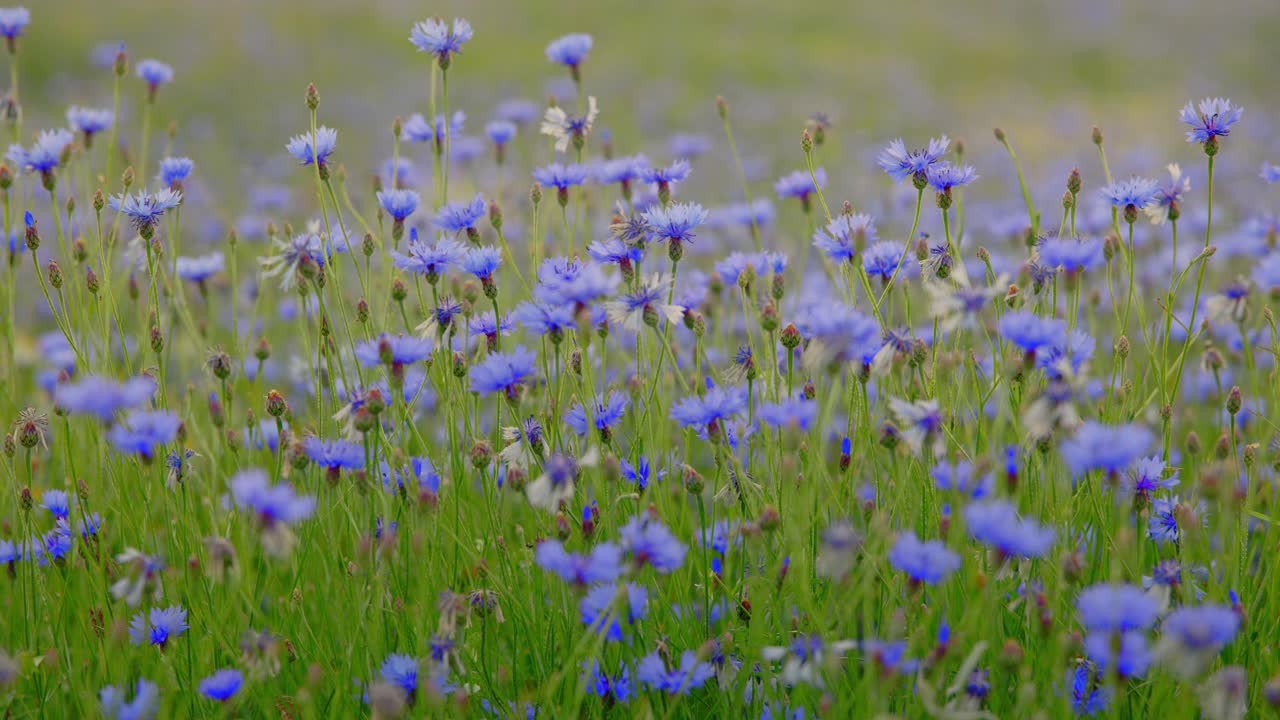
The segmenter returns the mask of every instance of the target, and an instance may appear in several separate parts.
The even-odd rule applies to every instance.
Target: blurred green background
[[[877,145],[900,134],[914,140],[942,132],[969,139],[975,159],[997,150],[989,130],[1005,126],[1030,162],[1030,175],[1050,177],[1092,157],[1088,128],[1101,123],[1111,145],[1174,149],[1183,141],[1175,113],[1187,98],[1221,93],[1249,108],[1241,130],[1263,155],[1273,149],[1275,37],[1280,36],[1280,8],[1274,0],[1193,0],[1032,2],[1014,0],[781,3],[761,0],[632,3],[567,0],[554,2],[256,1],[192,2],[59,0],[36,5],[23,56],[28,129],[59,123],[66,104],[110,104],[110,72],[91,64],[95,47],[125,41],[133,60],[155,56],[175,66],[176,82],[162,93],[160,115],[179,124],[178,150],[198,157],[206,172],[221,162],[230,173],[255,156],[279,158],[282,144],[305,125],[304,86],[315,81],[322,94],[321,119],[342,131],[343,161],[365,172],[390,155],[391,119],[426,110],[428,60],[407,41],[412,22],[432,15],[469,17],[477,33],[451,71],[452,104],[470,115],[468,132],[478,134],[497,100],[515,95],[539,101],[565,87],[565,74],[542,56],[546,42],[566,32],[591,32],[597,41],[585,73],[588,91],[600,98],[601,125],[613,131],[620,152],[642,149],[662,158],[665,138],[677,131],[721,137],[713,99],[719,93],[729,98],[745,156],[771,161],[774,172],[800,163],[796,135],[811,112],[826,111],[834,123],[827,164],[847,163],[849,173],[868,174]],[[1167,159],[1143,156],[1131,169],[1155,174]],[[124,113],[129,120],[143,89],[135,79]]]

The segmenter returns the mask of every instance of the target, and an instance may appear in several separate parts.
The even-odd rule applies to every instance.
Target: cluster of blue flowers
[[[549,42],[544,55],[569,92],[545,104],[499,97],[478,126],[450,104],[449,84],[468,83],[475,30],[466,19],[428,18],[411,26],[405,55],[428,79],[384,140],[387,162],[350,152],[354,134],[309,86],[301,132],[274,148],[292,174],[283,183],[217,196],[200,145],[149,163],[150,120],[170,99],[173,67],[111,52],[114,83],[140,83],[143,136],[124,153],[127,111],[72,104],[63,127],[22,135],[20,111],[0,175],[7,243],[1,372],[11,392],[3,463],[12,492],[0,504],[0,564],[8,582],[0,642],[0,693],[16,716],[450,716],[868,717],[883,713],[946,718],[1120,716],[1134,709],[1236,719],[1280,696],[1270,674],[1280,445],[1266,409],[1275,402],[1280,219],[1250,212],[1245,191],[1213,198],[1214,184],[1280,182],[1280,164],[1226,180],[1244,110],[1222,97],[1187,103],[1178,115],[1206,185],[1171,163],[1167,180],[1113,176],[1100,129],[1093,133],[1099,168],[1067,174],[1059,224],[1041,209],[1004,129],[992,147],[1010,160],[978,163],[947,136],[860,149],[888,198],[850,191],[848,165],[825,144],[834,129],[825,114],[809,117],[797,155],[763,195],[737,155],[727,100],[716,102],[729,151],[693,132],[618,155],[604,123],[621,111],[590,94],[593,36],[576,32]],[[31,13],[0,8],[14,78]],[[1002,185],[1020,190],[1021,208],[982,203]],[[220,209],[243,206],[244,214],[222,233]]]

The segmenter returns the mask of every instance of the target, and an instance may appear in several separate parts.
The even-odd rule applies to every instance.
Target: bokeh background
[[[542,56],[546,42],[566,32],[589,32],[597,41],[584,75],[602,110],[599,126],[611,130],[619,152],[643,151],[665,161],[667,138],[681,132],[705,135],[713,143],[710,158],[731,172],[714,103],[716,94],[728,98],[745,161],[764,192],[774,176],[799,166],[798,134],[809,114],[825,111],[834,123],[821,159],[845,198],[886,190],[872,162],[886,140],[903,135],[910,145],[942,132],[966,140],[967,153],[986,180],[972,195],[1007,198],[1013,168],[991,136],[993,126],[1006,128],[1024,159],[1040,205],[1054,208],[1067,170],[1079,163],[1088,182],[1099,178],[1089,127],[1103,125],[1116,174],[1158,174],[1170,160],[1201,169],[1202,157],[1184,142],[1176,114],[1186,98],[1227,95],[1247,108],[1246,120],[1233,135],[1235,162],[1223,164],[1222,173],[1256,174],[1261,158],[1278,159],[1274,128],[1280,8],[1274,0],[1198,0],[1029,2],[1018,0],[783,3],[769,0],[620,2],[591,0],[544,2],[325,0],[193,2],[58,0],[40,4],[24,45],[23,72],[29,130],[59,123],[67,104],[110,105],[110,71],[100,66],[123,41],[133,60],[154,56],[175,66],[177,81],[163,92],[158,115],[178,127],[173,150],[197,158],[203,178],[228,177],[256,182],[290,173],[281,145],[306,123],[303,88],[314,81],[322,94],[321,120],[341,130],[341,159],[352,172],[369,173],[390,155],[392,118],[426,110],[429,62],[407,40],[410,24],[429,15],[469,17],[477,33],[451,72],[452,105],[469,113],[468,133],[478,135],[497,101],[515,96],[536,100],[569,92],[568,78]],[[142,83],[132,82],[121,114],[134,121]],[[728,200],[735,183],[723,183],[698,199],[709,204]],[[217,203],[230,218],[244,199],[224,196]]]

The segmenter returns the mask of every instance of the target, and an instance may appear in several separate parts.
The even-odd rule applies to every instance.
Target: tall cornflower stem
[[[501,350],[501,312],[496,294],[495,296],[491,298],[491,302],[495,316],[495,326],[497,330],[494,339],[494,350],[500,352]]]
[[[1185,363],[1195,331],[1199,297],[1201,293],[1208,258],[1196,258],[1200,263],[1189,322],[1186,327],[1187,331],[1182,350],[1179,357],[1173,384],[1168,393],[1168,403],[1171,407],[1175,404]],[[1207,252],[1210,246],[1212,228],[1213,206],[1214,171],[1215,154],[1207,154],[1207,209],[1204,245],[1202,253]],[[1172,429],[1171,423],[1165,426],[1163,456],[1167,463],[1170,456],[1171,436]]]
[[[155,96],[153,92],[143,106],[142,134],[140,146],[139,163],[136,167],[140,177],[140,185],[145,188],[148,175],[148,157],[152,118],[155,102]],[[311,146],[315,148],[314,132]]]
[[[441,198],[441,151],[442,143],[441,138],[432,137],[431,150],[433,165],[432,177],[433,187],[437,208],[445,203]],[[433,129],[436,120],[437,108],[436,102],[437,88],[437,63],[431,63],[429,77],[429,116],[428,121]],[[447,116],[444,120],[446,128],[448,124]]]
[[[527,292],[531,294],[531,289],[527,282],[524,278],[517,261],[506,239],[501,227],[495,227],[495,231],[499,240],[499,242],[518,278],[521,284]]]
[[[1029,222],[1031,223],[1033,238],[1039,235],[1040,214],[1035,208],[1033,199],[1025,178],[1024,172],[1019,159],[1011,144],[1006,133],[1000,129],[996,129],[996,136],[1008,153],[1015,166],[1017,176],[1022,197],[1027,209]]]
[[[813,160],[812,142],[806,130],[802,137],[802,147],[805,157],[807,169],[816,194],[824,212],[824,227],[830,223],[833,219],[823,192],[819,185]],[[812,238],[816,231],[813,222],[812,213],[806,208],[809,224],[809,232],[806,240],[802,245],[801,255],[799,267],[803,268],[807,267],[807,259],[812,243]]]
[[[561,202],[560,206],[561,208],[562,228],[565,239],[565,244],[568,252],[567,256],[572,258],[573,241],[568,220],[567,204]]]
[[[731,152],[743,192],[744,198],[748,206],[752,236],[756,251],[759,252],[763,249],[760,231],[753,208],[753,200],[744,166],[739,153],[730,123],[727,104],[722,98],[718,98],[717,105],[725,133]]]
[[[103,232],[101,210],[95,210],[95,223],[99,249],[99,261],[103,274],[103,293],[106,297],[110,312],[116,326],[116,333],[120,340],[126,368],[132,367],[124,331],[124,327],[113,290],[112,279],[112,265],[110,261],[114,244],[114,235],[108,243],[108,238]],[[103,359],[104,368],[109,368],[111,355],[110,350],[110,329],[107,325],[103,331],[104,341],[108,350]]]
[[[1113,176],[1108,163],[1102,139],[1101,131],[1095,128],[1095,132],[1094,141],[1099,153],[1100,160],[1104,173],[1105,179],[1108,185],[1113,184]],[[1120,235],[1119,227],[1119,213],[1117,208],[1113,206],[1111,209],[1111,226],[1117,237]]]
[[[921,212],[924,187],[923,185],[918,188],[917,198],[911,230],[906,241],[903,253],[878,299],[875,303],[876,308],[881,306],[893,288],[895,280],[905,263],[912,250],[912,244],[915,239]]]
[[[356,256],[357,248],[353,245],[351,235],[345,227],[341,209],[337,196],[332,186],[332,178],[325,178],[322,182],[332,205],[339,228],[348,246],[347,254],[351,259],[361,289],[361,293],[367,297],[368,290],[365,277],[361,275],[359,262]],[[326,233],[329,230],[326,217]],[[321,204],[323,209],[324,202],[322,197]]]
[[[441,85],[442,107],[444,118],[442,125],[444,138],[442,157],[442,175],[441,204],[447,203],[448,191],[450,156],[450,142],[451,136],[448,95],[448,74],[446,68],[441,67]]]
[[[1121,333],[1127,335],[1128,331],[1128,326],[1134,291],[1134,287],[1136,255],[1133,240],[1134,222],[1128,222],[1127,245],[1126,254],[1128,278],[1128,288],[1125,308],[1121,325]]]

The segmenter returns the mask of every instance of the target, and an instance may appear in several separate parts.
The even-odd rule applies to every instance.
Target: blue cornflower
[[[1280,287],[1280,253],[1272,252],[1256,263],[1253,272],[1253,280],[1262,288],[1272,291]]]
[[[682,653],[679,666],[669,670],[661,655],[656,651],[643,657],[636,666],[636,679],[653,689],[672,694],[687,694],[703,685],[715,675],[715,669],[710,663],[699,661],[695,652],[691,650],[687,650]]]
[[[598,662],[593,662],[591,672],[592,680],[590,688],[593,693],[600,697],[607,703],[625,703],[630,700],[634,693],[630,669],[624,664],[616,676],[611,676],[601,669]]]
[[[1144,633],[1130,631],[1120,635],[1118,647],[1113,635],[1109,633],[1089,633],[1084,640],[1084,647],[1087,655],[1097,666],[1100,671],[1106,671],[1114,661],[1117,674],[1123,678],[1138,678],[1145,675],[1153,660],[1153,656]]]
[[[148,613],[138,613],[131,619],[129,631],[131,641],[135,644],[150,644],[157,645],[163,650],[169,641],[180,635],[188,629],[187,610],[178,604],[165,609],[154,608]]]
[[[512,122],[518,125],[525,125],[538,119],[542,113],[542,107],[535,102],[520,98],[509,98],[498,103],[493,114],[499,119]]]
[[[378,192],[376,196],[382,207],[397,223],[401,223],[416,211],[420,200],[419,194],[411,190],[386,190]]]
[[[1161,225],[1167,220],[1176,220],[1181,212],[1180,207],[1183,195],[1190,191],[1190,178],[1182,173],[1179,165],[1175,163],[1167,166],[1170,177],[1168,184],[1159,186],[1152,201],[1144,210],[1152,224]]]
[[[41,500],[42,505],[57,519],[67,519],[70,513],[73,497],[64,491],[53,489],[43,493]]]
[[[828,178],[824,168],[818,167],[811,176],[807,170],[797,170],[780,177],[774,184],[775,191],[781,197],[795,197],[800,199],[807,210],[809,195],[824,187]]]
[[[1229,99],[1219,98],[1204,98],[1196,107],[1190,99],[1180,112],[1180,119],[1191,128],[1186,133],[1186,141],[1206,144],[1212,141],[1216,144],[1216,138],[1229,136],[1231,126],[1242,118],[1243,108],[1233,105]]]
[[[535,550],[535,560],[543,568],[555,574],[565,581],[580,586],[612,581],[619,577],[622,572],[623,549],[614,543],[602,543],[596,546],[586,555],[567,552],[560,540],[548,539],[538,544]]]
[[[991,500],[968,504],[963,512],[970,535],[977,540],[994,547],[1000,556],[1036,557],[1045,555],[1053,544],[1055,536],[1053,528],[1041,525],[1033,520],[1021,518],[1012,504],[1003,500]]]
[[[1264,162],[1261,167],[1259,177],[1268,183],[1272,183],[1280,182],[1280,165]]]
[[[783,400],[775,403],[761,403],[757,409],[756,414],[759,420],[764,423],[780,429],[789,428],[795,428],[805,432],[809,430],[818,414],[818,404],[814,401],[798,397]]]
[[[64,521],[41,538],[44,554],[38,560],[40,565],[44,566],[51,560],[61,564],[71,553],[73,540],[70,529]]]
[[[146,237],[150,234],[165,212],[180,205],[183,199],[182,193],[169,188],[164,188],[153,194],[144,189],[128,195],[115,195],[109,199],[108,206],[128,216],[139,233]]]
[[[502,263],[502,249],[492,246],[471,247],[462,258],[459,264],[463,270],[475,276],[483,282],[490,279]]]
[[[271,484],[271,479],[263,469],[241,470],[228,481],[236,506],[252,511],[266,528],[276,524],[292,525],[310,517],[316,506],[316,497],[309,495],[298,495],[288,483]]]
[[[534,179],[543,185],[556,188],[560,193],[565,193],[569,187],[581,185],[585,182],[588,176],[588,168],[583,165],[573,163],[569,164],[553,163],[545,166],[535,168],[532,172]]]
[[[639,175],[643,182],[656,184],[660,187],[672,183],[685,180],[690,172],[690,165],[686,160],[680,159],[668,166],[662,167],[647,166],[640,168]]]
[[[681,566],[687,552],[687,546],[679,541],[671,531],[659,521],[646,515],[636,515],[620,529],[620,537],[623,547],[631,556],[636,566],[652,565],[659,573],[669,573]]]
[[[436,56],[442,69],[447,69],[451,54],[461,53],[462,45],[473,37],[473,30],[468,21],[464,19],[455,18],[451,27],[441,18],[431,18],[414,24],[411,31],[410,40],[421,52],[428,52]]]
[[[436,227],[447,232],[453,232],[472,231],[477,221],[484,217],[486,210],[486,204],[482,194],[477,193],[470,202],[457,202],[449,203],[439,208],[433,222]]]
[[[1180,522],[1184,519],[1179,515],[1184,515],[1193,520],[1198,518],[1204,514],[1205,506],[1203,502],[1198,503],[1194,506],[1181,504],[1177,495],[1172,497],[1155,499],[1151,508],[1148,524],[1149,537],[1157,543],[1176,542],[1181,538],[1181,531]]]
[[[535,297],[538,301],[551,304],[573,305],[576,310],[587,306],[599,299],[613,293],[618,283],[617,276],[606,274],[599,264],[561,257],[543,259],[537,271],[538,283],[534,290]]]
[[[765,263],[766,259],[764,253],[746,253],[735,251],[723,259],[715,262],[715,269],[725,284],[732,286],[738,284],[740,276],[750,267],[758,274],[767,269]]]
[[[514,328],[514,320],[509,316],[501,318],[500,324],[496,314],[492,309],[484,312],[473,315],[467,324],[473,339],[486,338],[492,343],[499,335],[508,336]]]
[[[1084,238],[1076,239],[1060,237],[1041,242],[1038,247],[1041,263],[1049,268],[1060,268],[1066,273],[1080,272],[1100,266],[1105,261],[1101,239],[1095,238]]]
[[[707,153],[712,147],[712,141],[702,135],[683,133],[678,133],[669,137],[668,146],[672,156],[682,159],[696,158]]]
[[[754,199],[751,203],[735,203],[720,208],[716,213],[717,221],[721,224],[733,224],[748,227],[753,225],[760,227],[770,224],[775,218],[775,210],[772,202],[768,197]]]
[[[227,668],[218,671],[200,681],[199,686],[200,692],[211,699],[224,702],[230,700],[242,687],[244,680],[243,674],[239,669]]]
[[[619,462],[621,471],[624,478],[635,485],[642,491],[647,488],[652,479],[662,480],[666,475],[666,469],[658,469],[655,474],[650,461],[646,456],[641,454],[634,465],[626,458],[620,458]]]
[[[813,235],[813,245],[835,262],[851,261],[859,251],[869,243],[875,242],[877,235],[874,219],[869,215],[860,213],[840,214]],[[892,259],[895,266],[899,258],[899,254]]]
[[[441,114],[436,115],[433,121],[428,121],[421,113],[412,113],[402,126],[401,137],[403,141],[422,143],[434,142],[442,146],[446,134],[445,121],[445,116]],[[463,132],[465,125],[466,115],[461,111],[456,111],[450,118],[448,124],[448,135],[453,136]]]
[[[99,376],[86,376],[77,381],[58,385],[55,392],[55,405],[66,412],[95,415],[104,422],[109,422],[118,411],[133,408],[148,402],[155,392],[156,384],[152,378],[145,376],[135,377],[122,382]]]
[[[169,83],[173,79],[174,71],[170,65],[154,59],[144,59],[137,64],[136,75],[147,83],[150,95],[150,99],[154,99],[155,92],[161,85]]]
[[[619,641],[623,639],[623,631],[621,619],[625,617],[627,624],[633,624],[647,614],[647,593],[644,587],[635,583],[626,583],[623,602],[614,600],[619,593],[618,585],[611,582],[592,586],[579,601],[580,615],[582,622],[612,641]]]
[[[14,39],[23,35],[26,28],[30,23],[30,14],[27,8],[19,6],[10,8],[0,8],[0,34],[9,40],[10,53],[14,52]]]
[[[182,422],[177,414],[164,410],[135,410],[128,415],[123,422],[112,427],[108,434],[108,438],[117,451],[125,453],[137,453],[147,460],[154,458],[156,447],[174,441]]]
[[[902,139],[896,139],[890,142],[877,159],[876,164],[888,174],[896,182],[901,182],[909,177],[927,178],[928,170],[947,152],[950,142],[945,134],[938,138],[930,139],[928,146],[922,149],[908,151]]]
[[[172,187],[185,181],[194,168],[194,162],[188,157],[164,157],[160,163],[159,180],[165,185]]]
[[[1067,671],[1067,679],[1071,686],[1070,690],[1072,707],[1076,714],[1082,716],[1092,716],[1105,710],[1111,699],[1111,691],[1104,683],[1101,673],[1094,663],[1087,660],[1080,660],[1074,668]]]
[[[576,323],[572,308],[566,305],[557,305],[525,301],[516,307],[510,315],[511,318],[536,335],[557,334],[574,327]]]
[[[86,145],[91,142],[90,137],[110,127],[114,119],[114,113],[109,109],[86,108],[72,105],[66,112],[67,122],[70,128],[83,134],[86,139]]]
[[[513,122],[502,120],[487,123],[485,127],[485,131],[486,135],[495,145],[502,146],[509,142],[517,134],[517,127]]]
[[[734,415],[746,409],[746,391],[739,387],[717,387],[711,388],[705,395],[684,397],[675,403],[671,410],[671,417],[681,425],[686,427],[707,428],[712,435],[718,435],[720,425]]]
[[[624,195],[628,194],[630,182],[639,178],[649,168],[649,161],[642,153],[631,156],[625,156],[611,159],[598,164],[594,169],[593,175],[595,180],[602,185],[619,184],[623,186]]]
[[[220,251],[215,251],[204,255],[191,257],[187,256],[178,257],[175,262],[177,276],[196,282],[203,282],[225,269],[225,255]]]
[[[593,425],[606,440],[610,435],[612,427],[620,421],[629,404],[628,398],[621,393],[612,392],[607,395],[597,395],[592,410],[592,417]],[[570,406],[564,417],[564,421],[577,435],[584,436],[588,431],[588,422],[584,405],[580,401]]]
[[[402,270],[427,276],[428,281],[433,283],[452,265],[458,265],[467,249],[462,243],[441,235],[434,246],[417,239],[416,230],[410,232],[411,238],[406,249],[408,254],[391,251],[394,264]]]
[[[1154,623],[1161,611],[1154,597],[1134,585],[1102,583],[1090,586],[1081,591],[1076,602],[1082,625],[1091,632],[1108,633],[1120,633],[1146,629]]]
[[[1134,463],[1129,473],[1132,481],[1132,493],[1148,501],[1155,491],[1171,489],[1179,484],[1178,472],[1176,468],[1166,479],[1165,474],[1166,464],[1160,456],[1153,456],[1145,458],[1140,458]]]
[[[58,129],[41,131],[34,143],[28,149],[14,143],[9,146],[6,157],[17,165],[21,171],[47,173],[52,172],[60,163],[63,152],[75,139],[71,131],[62,128]]]
[[[546,47],[545,53],[548,60],[567,66],[575,71],[586,58],[593,45],[593,39],[591,35],[582,33],[575,33],[565,35],[553,41]]]
[[[955,165],[949,162],[942,162],[930,166],[926,172],[929,184],[939,193],[949,193],[955,187],[963,187],[978,178],[975,169],[969,165]]]
[[[428,357],[432,351],[431,339],[383,333],[377,337],[358,343],[354,349],[355,358],[367,366],[388,365],[403,365],[418,362]]]
[[[1058,341],[1040,350],[1036,357],[1036,365],[1044,369],[1049,378],[1060,379],[1067,373],[1078,374],[1083,370],[1085,364],[1091,359],[1096,348],[1096,342],[1093,337],[1078,329],[1072,329],[1062,336]]]
[[[894,567],[907,573],[914,583],[937,584],[960,567],[960,556],[946,547],[942,541],[937,540],[921,541],[912,530],[900,534],[888,554],[888,559]]]
[[[1228,605],[1207,604],[1198,606],[1183,606],[1170,613],[1162,625],[1163,637],[1175,640],[1184,650],[1195,651],[1210,649],[1215,653],[1232,640],[1238,632],[1241,623],[1239,614]]]
[[[939,489],[955,491],[969,498],[977,500],[992,495],[994,490],[994,481],[992,475],[988,472],[979,473],[971,461],[961,461],[956,463],[942,463],[935,465],[931,471],[931,475]]]
[[[339,472],[343,469],[356,469],[363,468],[365,463],[364,449],[362,445],[344,440],[326,440],[313,436],[304,439],[303,448],[308,457],[319,466],[327,468],[331,473]]]
[[[103,715],[113,720],[150,720],[155,717],[159,709],[159,690],[156,684],[140,678],[135,685],[132,699],[126,701],[125,691],[113,685],[103,687],[98,694]]]
[[[415,657],[405,654],[391,654],[384,661],[380,668],[379,673],[382,679],[399,687],[410,699],[414,697],[418,688],[419,660]]]
[[[863,268],[869,277],[880,277],[883,282],[887,282],[897,272],[909,275],[918,271],[918,264],[906,262],[905,247],[897,242],[888,240],[871,243],[863,253]],[[902,269],[898,269],[901,263]]]
[[[588,252],[592,259],[600,263],[615,263],[625,272],[634,268],[644,257],[644,251],[641,246],[628,244],[618,237],[611,237],[607,239],[593,242],[588,248]]]
[[[481,362],[470,368],[470,390],[483,395],[501,391],[513,399],[518,398],[520,388],[529,381],[536,371],[536,354],[522,346],[517,346],[511,353],[491,353]]]
[[[1096,469],[1111,475],[1117,474],[1143,455],[1151,445],[1153,438],[1151,431],[1141,425],[1109,425],[1087,420],[1077,430],[1074,435],[1061,443],[1060,451],[1074,476]]]
[[[697,235],[692,231],[706,220],[708,213],[702,206],[696,203],[686,203],[676,202],[664,207],[654,207],[642,213],[642,217],[649,226],[651,235],[656,238],[678,244],[690,241]]]
[[[1058,343],[1064,338],[1066,331],[1066,323],[1062,319],[1041,317],[1028,309],[1007,312],[999,321],[999,331],[1002,336],[1028,353],[1033,353],[1042,348]]]
[[[309,132],[292,137],[286,146],[287,151],[292,155],[303,165],[308,165],[317,162],[323,167],[332,153],[336,150],[337,130],[325,126],[321,126],[315,129],[315,147],[312,146],[312,137]]]
[[[1159,187],[1157,182],[1151,179],[1134,176],[1126,180],[1116,181],[1102,188],[1099,192],[1112,206],[1126,211],[1131,206],[1137,210],[1145,208],[1154,201]]]

